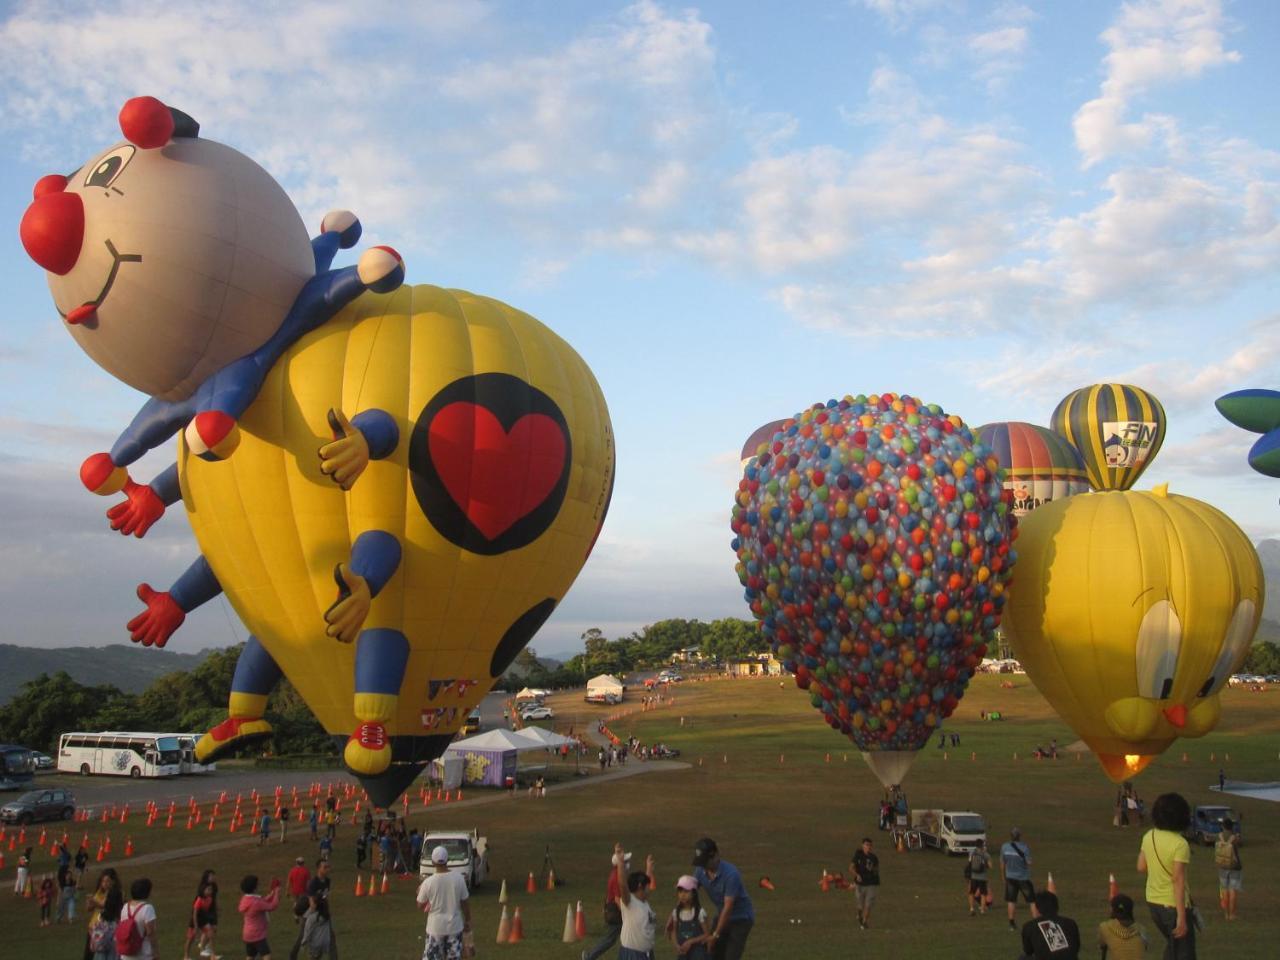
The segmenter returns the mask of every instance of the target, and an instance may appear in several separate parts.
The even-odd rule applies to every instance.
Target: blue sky
[[[206,136],[246,151],[282,181],[309,225],[334,206],[355,209],[366,226],[364,243],[391,243],[405,256],[410,281],[474,289],[530,311],[567,338],[594,369],[611,408],[620,458],[612,513],[590,564],[534,644],[542,653],[568,651],[591,625],[615,637],[661,617],[745,616],[726,527],[743,438],[759,424],[841,394],[898,390],[941,404],[973,425],[1010,418],[1041,423],[1070,388],[1105,379],[1138,383],[1160,396],[1170,414],[1167,443],[1138,485],[1162,481],[1223,508],[1254,538],[1280,535],[1276,485],[1246,467],[1250,437],[1216,416],[1212,399],[1240,386],[1280,386],[1280,117],[1274,108],[1280,8],[1267,0],[1040,3],[880,0],[782,5],[767,3],[438,2],[174,4],[124,1],[111,7],[53,3],[0,5],[0,205],[0,273],[6,293],[0,347],[2,641],[46,645],[122,641],[140,580],[166,587],[197,551],[178,512],[138,542],[108,532],[101,502],[82,491],[75,472],[84,455],[107,447],[143,399],[92,365],[60,327],[40,271],[22,252],[15,229],[39,175],[70,170],[120,137],[115,117],[125,98],[149,93],[194,115]],[[192,615],[170,644],[184,651],[244,638],[244,631],[221,599]],[[167,451],[133,472],[145,479],[172,459]]]

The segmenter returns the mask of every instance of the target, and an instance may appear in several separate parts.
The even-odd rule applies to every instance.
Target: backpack
[[[114,925],[99,918],[91,927],[89,933],[89,947],[92,952],[97,953],[101,952],[105,953],[114,931]]]
[[[1232,841],[1234,835],[1224,830],[1215,843],[1214,856],[1215,865],[1220,869],[1232,870],[1236,868],[1237,859],[1234,845]]]
[[[143,907],[139,906],[132,913],[124,911],[116,927],[115,938],[117,953],[121,956],[135,956],[141,953],[143,944],[143,933],[135,918]]]

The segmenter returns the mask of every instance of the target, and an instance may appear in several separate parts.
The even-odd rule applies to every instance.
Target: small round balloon
[[[1103,383],[1080,388],[1067,395],[1056,407],[1050,418],[1050,427],[1076,447],[1083,459],[1091,486],[1096,490],[1127,490],[1135,483],[1158,453],[1165,435],[1166,425],[1164,408],[1156,397],[1142,388],[1129,385]]]
[[[1015,516],[1019,518],[1047,503],[1090,490],[1085,468],[1078,451],[1061,436],[1046,428],[1023,422],[1014,421],[986,424],[975,431],[977,438],[994,453],[1004,472],[1004,486],[1012,495],[1011,507]]]
[[[850,737],[886,787],[897,783],[939,722],[954,711],[999,622],[1015,552],[1016,521],[1009,507],[998,462],[959,417],[909,396],[888,393],[819,403],[785,422],[770,444],[746,466],[732,513],[733,545],[746,600],[775,653],[829,725]]]

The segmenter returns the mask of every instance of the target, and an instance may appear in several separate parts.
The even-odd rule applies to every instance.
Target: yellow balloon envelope
[[[1216,726],[1220,712],[1219,693],[1247,653],[1263,608],[1264,582],[1258,556],[1245,534],[1224,514],[1208,504],[1158,488],[1154,491],[1090,493],[1048,503],[1024,517],[1019,527],[1017,576],[1003,621],[1017,655],[1040,691],[1097,755],[1109,777],[1118,783],[1138,773],[1178,737],[1201,737]]]
[[[387,803],[449,742],[465,718],[567,593],[594,544],[607,510],[615,468],[612,431],[602,392],[585,363],[563,340],[534,318],[497,301],[456,290],[407,285],[388,295],[364,294],[324,326],[300,339],[278,362],[240,424],[242,439],[233,457],[217,463],[198,458],[180,440],[179,463],[183,496],[198,543],[224,591],[253,635],[301,694],[328,732],[343,740],[377,712],[393,749],[391,770],[362,770]],[[367,531],[380,531],[398,539],[401,553],[395,572],[371,601],[360,641],[344,644],[326,634],[325,615],[339,595],[334,568],[351,560],[355,543]],[[398,441],[389,455],[372,460],[347,492],[321,471],[317,450],[334,438],[330,409],[355,417],[366,409],[386,412],[398,427]],[[409,650],[397,696],[360,699],[358,649],[368,632],[403,633]]]

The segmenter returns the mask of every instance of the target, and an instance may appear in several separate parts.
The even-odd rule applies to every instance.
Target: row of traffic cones
[[[382,875],[380,889],[376,881],[376,874],[371,872],[369,876],[367,891],[363,883],[363,875],[357,874],[354,896],[358,897],[384,895],[389,894],[390,890],[389,875],[384,871]]]

